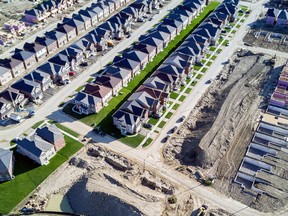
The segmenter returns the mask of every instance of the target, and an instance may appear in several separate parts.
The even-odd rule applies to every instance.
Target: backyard
[[[148,63],[144,70],[131,81],[128,86],[122,89],[120,94],[116,97],[115,97],[110,101],[108,106],[103,108],[100,112],[96,114],[86,115],[80,115],[73,112],[72,109],[73,105],[71,104],[66,105],[63,110],[66,113],[78,119],[82,122],[91,126],[95,127],[100,125],[102,130],[119,139],[125,143],[130,144],[125,141],[133,140],[128,138],[123,137],[117,129],[110,126],[114,124],[111,117],[116,110],[120,108],[120,107],[139,86],[149,77],[174,50],[178,47],[199,24],[220,4],[217,2],[211,2],[204,10],[201,14],[190,23],[185,30],[184,30],[171,41],[166,48],[155,57],[152,62]],[[137,139],[141,140],[138,144],[145,138],[139,135]]]
[[[15,164],[14,173],[15,179],[6,182],[0,183],[0,201],[0,214],[7,214],[20,202],[26,197],[42,182],[54,171],[66,161],[74,154],[84,146],[81,143],[65,135],[66,146],[57,153],[50,161],[48,165],[39,166],[39,165],[28,158],[19,154],[14,150]]]

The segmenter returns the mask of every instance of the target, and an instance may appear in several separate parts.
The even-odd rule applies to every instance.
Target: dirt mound
[[[100,216],[107,215],[114,216],[112,215],[118,216],[123,215],[142,215],[142,213],[135,207],[131,205],[126,203],[122,200],[117,197],[102,192],[98,192],[94,190],[91,181],[87,178],[85,178],[73,185],[68,192],[68,198],[71,206],[74,212],[79,214],[88,215]]]

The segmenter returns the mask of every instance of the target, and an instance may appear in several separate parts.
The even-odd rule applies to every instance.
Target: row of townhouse
[[[288,26],[288,13],[287,9],[283,9],[281,10],[274,8],[270,8],[267,10],[266,17],[266,23],[270,25],[274,25],[282,27]]]
[[[204,22],[200,24],[196,30],[183,42],[181,46],[176,49],[161,65],[139,88],[113,115],[113,124],[120,130],[122,134],[133,134],[140,131],[142,123],[147,122],[148,118],[152,116],[159,117],[162,115],[162,111],[166,108],[170,91],[178,90],[180,85],[186,85],[186,79],[191,77],[192,66],[197,62],[201,61],[201,59],[209,45],[215,45],[219,38],[221,30],[225,27],[227,23],[235,19],[235,13],[238,2],[237,0],[224,0],[215,11],[206,18]],[[156,54],[164,48],[169,39],[166,42],[164,36],[161,40],[157,35],[165,35],[158,29],[162,29],[164,27],[160,27],[150,33],[152,36],[147,38],[142,41],[140,36],[140,44],[146,44],[146,40],[156,38],[155,42]],[[159,25],[162,26],[167,24],[170,17],[174,24],[180,22],[182,25],[173,26],[181,28],[178,30],[185,28],[185,20],[182,12],[178,15],[173,13]],[[183,5],[179,6],[182,10],[186,7],[196,4],[200,6],[204,6],[204,4],[196,0],[184,1]]]
[[[276,87],[274,91],[271,96],[269,103],[271,106],[275,106],[280,108],[284,108],[284,109],[288,108],[288,61],[285,66],[283,68],[281,73]]]
[[[104,0],[96,3],[92,3],[92,5],[85,9],[80,10],[78,14],[74,14],[71,18],[64,18],[62,23],[57,25],[56,29],[45,33],[45,37],[37,37],[33,43],[25,43],[22,49],[15,49],[14,54],[8,59],[0,59],[0,85],[4,85],[13,79],[19,76],[32,67],[37,63],[49,55],[54,53],[66,44],[83,32],[94,26],[108,16],[115,10],[119,9],[127,1],[113,0]],[[127,22],[132,19],[130,15],[123,12],[116,15],[109,21],[105,22],[93,32],[95,36],[91,37],[87,36],[91,45],[97,46],[97,50],[103,50],[103,48],[107,42],[109,36],[113,37],[110,26],[112,25],[125,28],[125,33],[130,31],[131,22]],[[112,9],[107,10],[107,7],[103,6],[108,4]],[[126,15],[126,17],[122,17]]]
[[[47,61],[25,76],[13,84],[3,92],[11,91],[16,92],[22,98],[24,94],[25,100],[19,104],[14,102],[11,98],[2,98],[0,93],[0,119],[8,118],[10,114],[19,108],[24,106],[29,101],[37,102],[43,98],[43,92],[57,82],[62,82],[69,78],[69,74],[73,73],[81,62],[92,55],[94,55],[99,51],[105,50],[109,41],[113,36],[113,32],[106,28],[104,24],[108,22],[112,23],[118,21],[122,23],[121,30],[129,29],[128,24],[133,20],[133,16],[127,13],[123,12],[123,9],[108,21],[97,27],[78,40],[70,46],[52,57]],[[24,51],[18,52],[19,60],[13,57],[11,60],[0,60],[0,84],[4,84],[11,80],[14,77],[16,77],[25,72],[25,66],[30,67],[35,61],[35,57],[40,60],[45,56],[54,52],[68,42],[67,34],[58,28],[56,31],[46,32],[45,37],[37,37],[34,43],[26,43],[24,46]],[[88,9],[79,13],[97,14]],[[146,1],[140,1],[140,4],[144,3]],[[94,6],[89,7],[93,10]],[[145,7],[141,7],[142,11]]]
[[[34,134],[29,137],[26,137],[22,139],[17,141],[17,152],[23,155],[28,157],[37,163],[41,165],[50,163],[49,161],[56,153],[58,151],[64,147],[66,143],[63,135],[61,131],[54,125],[49,125],[36,129]],[[0,182],[9,180],[14,179],[13,170],[14,172],[14,165],[15,159],[13,155],[13,151],[8,150],[0,149]]]
[[[287,162],[286,158],[288,157],[288,118],[287,120],[288,112],[288,63],[287,61],[283,68],[274,91],[270,98],[269,104],[267,110],[261,114],[255,127],[253,136],[249,144],[245,155],[241,163],[238,171],[235,177],[234,181],[247,191],[251,190],[253,193],[258,194],[266,193],[271,195],[271,186],[276,189],[272,191],[277,191],[278,185],[285,187],[287,180],[277,173],[283,167],[287,167]]]
[[[172,39],[181,32],[194,17],[201,11],[202,11],[205,5],[204,1],[195,0],[192,2],[186,1],[178,7],[167,17],[150,32],[148,34],[140,36],[139,42],[128,49],[120,56],[116,56],[111,64],[104,69],[104,75],[95,79],[94,82],[86,85],[83,91],[78,93],[72,101],[74,104],[73,111],[78,113],[85,114],[98,113],[109,101],[112,97],[117,95],[121,88],[125,86],[144,69],[147,63],[153,60],[154,56],[163,50]],[[165,95],[166,98],[168,94],[164,93],[160,95]],[[99,80],[105,80],[105,82],[99,82]],[[154,94],[158,94],[155,89]],[[144,1],[140,1],[142,5]],[[137,20],[137,16],[133,18]],[[103,92],[102,96],[99,92]]]

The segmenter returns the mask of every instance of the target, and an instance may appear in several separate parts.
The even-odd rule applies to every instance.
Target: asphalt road
[[[2,128],[0,132],[0,140],[10,140],[20,135],[32,126],[32,125],[50,115],[59,109],[58,105],[63,101],[70,95],[79,87],[85,83],[91,75],[95,73],[101,69],[100,66],[104,66],[113,60],[113,59],[118,53],[118,52],[122,51],[128,47],[134,42],[138,40],[139,36],[145,32],[153,28],[154,25],[160,22],[160,21],[169,11],[171,9],[175,8],[180,2],[176,0],[172,0],[171,2],[161,9],[161,13],[154,15],[152,20],[147,22],[143,23],[142,27],[135,30],[131,35],[129,39],[125,39],[106,54],[99,58],[96,63],[87,70],[81,74],[74,80],[69,84],[64,87],[59,91],[39,108],[33,118],[25,120],[21,124],[11,128]]]

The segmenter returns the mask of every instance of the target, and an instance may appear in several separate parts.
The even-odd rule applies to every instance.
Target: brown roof
[[[88,94],[94,95],[95,96],[101,98],[105,97],[106,95],[112,91],[112,89],[101,85],[95,84],[93,83],[92,85],[91,83],[86,85],[83,91]]]
[[[94,83],[101,85],[102,85],[109,88],[113,88],[123,81],[119,78],[113,77],[114,76],[103,75],[105,76],[100,76],[95,78]]]
[[[151,88],[143,85],[136,91],[139,92],[145,91],[146,92],[151,96],[156,99],[157,97],[157,99],[162,98],[168,98],[169,94],[160,90]]]

